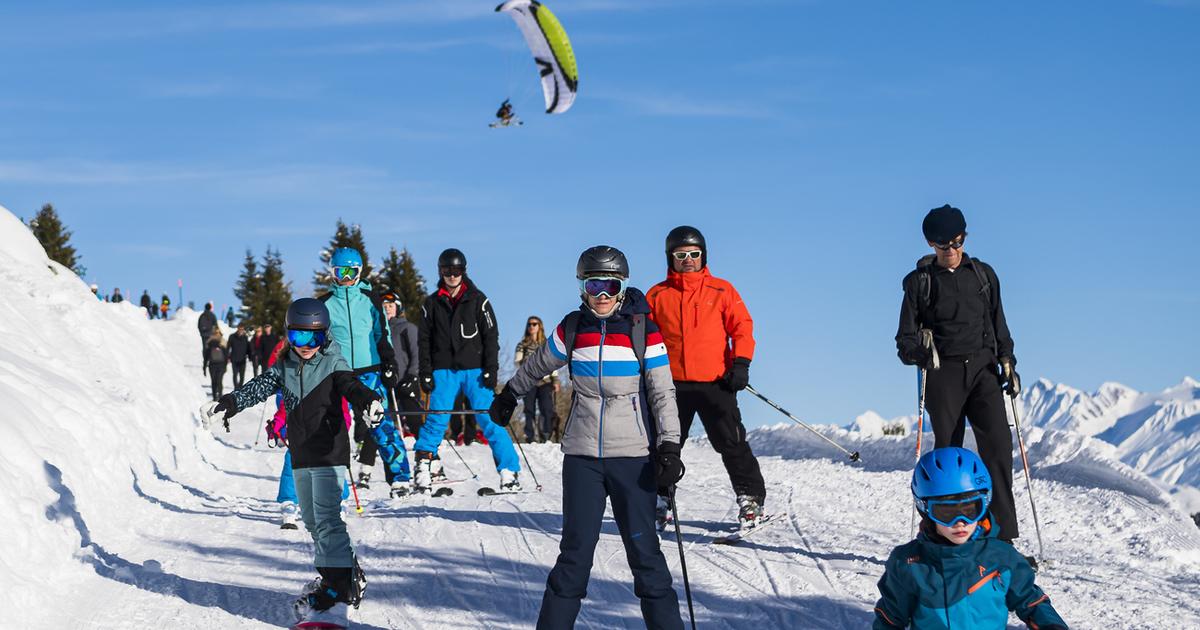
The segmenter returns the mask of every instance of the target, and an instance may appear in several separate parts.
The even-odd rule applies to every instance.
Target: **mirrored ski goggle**
[[[440,275],[444,277],[459,277],[463,275],[465,268],[458,266],[444,266],[439,268]]]
[[[673,257],[677,260],[683,261],[689,258],[694,259],[700,259],[703,253],[702,250],[692,250],[690,251],[676,251],[672,253]]]
[[[966,234],[965,232],[964,234],[947,243],[935,243],[934,246],[938,249],[944,251],[952,248],[955,249],[961,249],[964,245]]]
[[[917,500],[918,511],[927,516],[936,523],[947,527],[951,527],[958,522],[970,525],[977,522],[986,515],[987,493],[980,493],[963,498],[931,499]]]
[[[356,266],[336,266],[331,269],[336,280],[340,281],[345,280],[352,280],[358,277],[361,268]]]
[[[626,279],[615,277],[594,277],[580,280],[580,284],[581,290],[587,295],[593,297],[598,297],[605,295],[611,298],[619,297],[625,291],[626,285]]]
[[[323,330],[305,330],[289,329],[287,332],[289,342],[292,346],[297,347],[319,348],[324,345],[327,338],[327,332]]]

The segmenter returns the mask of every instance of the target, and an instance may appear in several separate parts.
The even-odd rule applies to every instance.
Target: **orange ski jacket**
[[[651,317],[659,327],[667,347],[673,379],[677,381],[710,382],[723,377],[735,356],[752,360],[755,347],[752,319],[741,297],[730,282],[712,276],[707,266],[700,271],[686,274],[668,270],[667,279],[651,288],[646,295],[652,310]]]

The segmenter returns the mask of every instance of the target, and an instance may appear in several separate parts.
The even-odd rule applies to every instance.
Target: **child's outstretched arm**
[[[881,595],[874,608],[875,618],[872,628],[876,630],[888,630],[908,627],[916,602],[916,590],[908,582],[911,578],[911,573],[905,570],[908,564],[908,559],[903,547],[898,547],[893,551],[886,564],[884,573],[877,584]]]
[[[1035,584],[1035,573],[1024,558],[1013,548],[1009,564],[1012,568],[1012,580],[1006,598],[1006,604],[1027,626],[1041,630],[1067,630],[1068,626],[1053,607],[1048,596]]]

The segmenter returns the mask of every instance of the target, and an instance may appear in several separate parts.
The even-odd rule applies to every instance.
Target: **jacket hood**
[[[997,539],[999,534],[999,528],[993,525],[993,515],[989,512],[987,516],[981,520],[972,538],[960,545],[955,544],[937,533],[935,524],[927,517],[922,517],[917,538],[923,549],[927,550],[931,555],[940,558],[964,557],[975,554],[979,545],[984,543],[989,539]]]
[[[329,286],[330,290],[336,297],[343,297],[350,291],[362,290],[364,289],[369,291],[373,288],[367,281],[360,281],[352,285],[346,286],[342,286],[334,283]]]
[[[670,286],[680,289],[684,288],[687,284],[703,282],[703,280],[713,276],[706,264],[702,269],[696,272],[691,272],[685,273],[677,272],[672,269],[668,270],[666,281]]]
[[[617,309],[616,312],[604,319],[611,320],[620,317],[627,317],[636,314],[647,314],[651,313],[651,308],[644,294],[637,287],[627,286],[624,297]],[[580,309],[586,316],[598,320],[601,319],[593,313],[586,301],[581,300]]]

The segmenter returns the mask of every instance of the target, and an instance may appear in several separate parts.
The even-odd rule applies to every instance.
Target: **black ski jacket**
[[[235,332],[228,339],[227,345],[230,361],[234,363],[241,363],[246,361],[249,356],[250,350],[250,342],[248,338],[245,334],[240,334]]]
[[[464,291],[455,305],[439,281],[439,290],[427,297],[422,306],[422,316],[419,326],[419,347],[420,373],[426,375],[437,369],[451,369],[458,370],[482,368],[485,372],[498,373],[499,337],[495,314],[487,297],[463,275]]]
[[[212,332],[217,326],[217,319],[214,312],[206,309],[199,317],[197,326],[201,336],[206,339],[211,336]]]
[[[928,267],[930,278],[928,305],[921,305],[919,285],[920,268],[911,272],[903,280],[904,297],[901,305],[898,331],[895,338],[899,356],[905,364],[914,365],[913,356],[919,356],[919,329],[926,328],[932,329],[936,349],[941,357],[951,359],[968,357],[984,349],[991,350],[999,361],[1009,357],[1015,366],[1014,345],[1004,314],[998,277],[990,265],[969,257],[964,252],[959,267],[952,271],[934,264]],[[986,293],[974,266],[985,275],[991,288]]]

